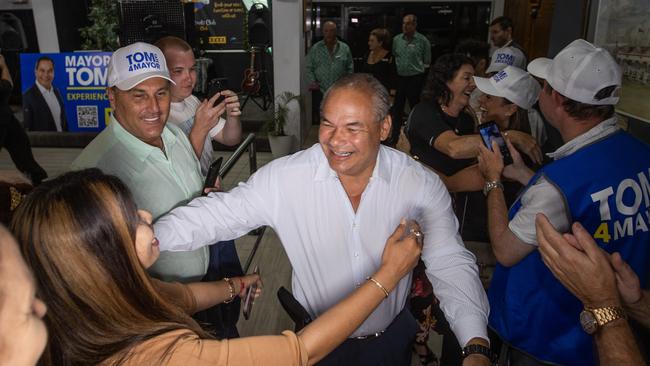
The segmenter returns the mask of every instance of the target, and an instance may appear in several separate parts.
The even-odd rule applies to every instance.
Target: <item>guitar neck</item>
[[[254,70],[255,51],[255,49],[253,48],[251,48],[251,54],[250,69],[253,70]]]

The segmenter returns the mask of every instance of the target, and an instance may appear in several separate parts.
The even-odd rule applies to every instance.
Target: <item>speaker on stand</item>
[[[245,70],[242,85],[242,91],[247,95],[242,104],[242,110],[250,99],[261,109],[265,111],[272,105],[272,92],[268,78],[268,74],[266,68],[266,51],[271,45],[271,30],[270,11],[266,6],[260,3],[254,3],[248,13],[248,42],[251,47],[250,51],[251,55],[250,67]],[[257,100],[261,98],[261,102]]]

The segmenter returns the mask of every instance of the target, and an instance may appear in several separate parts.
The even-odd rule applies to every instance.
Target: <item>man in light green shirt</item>
[[[312,91],[312,116],[319,120],[319,109],[322,96],[329,87],[341,77],[347,74],[353,73],[353,60],[349,46],[337,39],[337,28],[335,23],[331,21],[324,22],[323,31],[324,38],[312,46],[307,55],[307,81],[309,85],[309,90]]]
[[[417,20],[416,16],[411,14],[404,16],[402,25],[403,33],[396,35],[393,39],[393,48],[392,52],[395,58],[395,62],[398,76],[398,86],[396,92],[393,108],[393,122],[391,135],[386,144],[394,145],[397,141],[402,123],[402,119],[405,105],[407,98],[411,109],[419,102],[419,98],[426,76],[426,71],[431,62],[431,45],[428,39],[423,35],[416,31],[417,25]]]
[[[150,211],[155,219],[177,206],[184,204],[201,193],[203,186],[203,181],[198,160],[186,135],[180,128],[166,123],[170,107],[170,79],[163,54],[157,47],[143,43],[136,43],[116,51],[112,56],[108,68],[108,97],[114,113],[109,124],[82,152],[72,165],[73,169],[96,167],[107,173],[119,177],[131,190],[138,208]],[[151,274],[164,280],[187,282],[200,281],[207,271],[209,262],[209,250],[207,246],[197,250],[188,252],[161,252],[159,260],[149,269]]]

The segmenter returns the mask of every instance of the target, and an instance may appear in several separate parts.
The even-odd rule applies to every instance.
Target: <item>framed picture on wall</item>
[[[650,122],[650,104],[646,101],[650,100],[650,19],[648,15],[648,0],[599,0],[593,42],[597,45],[607,49],[616,59],[623,71],[623,87],[621,91],[621,99],[617,107],[617,112],[627,116]]]

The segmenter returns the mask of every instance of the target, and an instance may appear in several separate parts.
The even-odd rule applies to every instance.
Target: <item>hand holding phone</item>
[[[505,140],[500,131],[498,126],[495,122],[491,121],[479,125],[478,127],[480,135],[484,143],[489,150],[492,151],[492,143],[497,142],[500,151],[503,158],[504,166],[512,164],[513,160],[511,156],[507,146]]]
[[[208,89],[207,98],[210,99],[215,95],[224,91],[225,90],[224,86],[221,82],[213,80],[209,82]],[[225,100],[225,95],[220,95],[215,101],[213,105],[214,108]]]
[[[246,293],[244,300],[243,309],[243,314],[245,319],[248,320],[250,316],[252,310],[253,302],[254,295],[257,290],[257,282],[249,286]],[[259,268],[257,265],[254,269],[253,274],[259,274]]]
[[[214,188],[218,177],[219,177],[219,173],[223,159],[223,157],[219,157],[211,164],[206,175],[206,179],[205,180],[203,189],[202,196],[206,196],[208,194],[204,191],[209,188]]]

